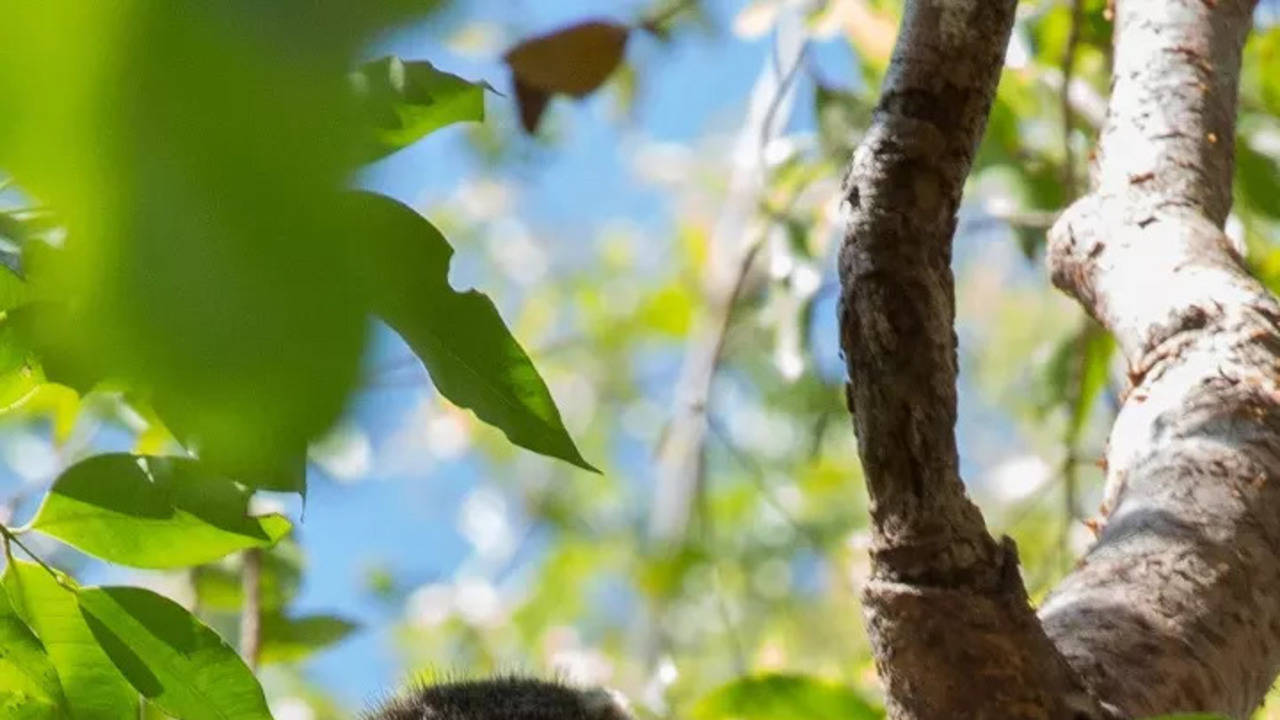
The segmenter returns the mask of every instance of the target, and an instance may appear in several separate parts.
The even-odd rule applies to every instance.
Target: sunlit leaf
[[[42,568],[32,563],[16,560],[5,569],[3,585],[19,614],[35,632],[46,649],[63,687],[72,720],[117,720],[136,717],[138,712],[138,694],[129,684],[98,644],[80,612],[75,593],[60,584]]]
[[[5,718],[17,720],[66,720],[70,717],[56,670],[44,647],[17,613],[6,592],[0,592],[0,710]]]
[[[808,720],[878,720],[884,713],[871,705],[850,687],[808,676],[771,674],[743,678],[730,682],[707,695],[696,704],[692,714],[695,720],[792,720],[799,717]]]
[[[26,336],[18,326],[21,322],[20,310],[11,310],[0,314],[0,411],[9,410],[30,396],[44,381],[44,374],[37,360],[29,347]]]
[[[177,603],[146,589],[129,587],[85,588],[78,593],[80,610],[97,642],[138,692],[168,714],[187,720],[271,720],[263,692],[253,674],[230,646]]]
[[[452,123],[483,120],[485,85],[467,81],[455,75],[440,71],[427,61],[406,61],[394,56],[388,56],[362,65],[352,76],[352,83],[370,127],[367,157],[375,159],[410,145],[429,133]]]
[[[369,271],[375,279],[374,311],[404,338],[425,365],[438,391],[456,405],[472,410],[483,421],[502,430],[513,443],[542,454],[557,457],[584,468],[594,470],[580,454],[564,426],[554,401],[532,362],[507,329],[491,300],[476,290],[460,293],[450,288],[447,275],[452,249],[438,231],[426,220],[411,209],[391,199],[370,193],[353,193],[352,202],[360,208]]]
[[[321,615],[292,618],[279,614],[263,616],[260,660],[264,663],[290,662],[299,660],[315,652],[340,642],[357,629],[357,625],[342,618]]]
[[[270,546],[290,531],[290,522],[280,515],[248,516],[249,492],[224,477],[211,473],[194,460],[108,454],[90,457],[66,470],[55,482],[32,523],[34,529],[64,541],[84,551],[110,561],[136,567],[155,568],[181,567],[209,562],[239,549]]]

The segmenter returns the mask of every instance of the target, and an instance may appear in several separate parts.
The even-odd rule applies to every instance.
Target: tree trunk
[[[854,158],[846,186],[850,215],[841,258],[841,329],[849,376],[848,395],[872,500],[873,574],[863,599],[868,627],[892,718],[1101,718],[1203,710],[1248,717],[1280,670],[1280,510],[1280,306],[1244,269],[1221,230],[1230,206],[1236,93],[1241,51],[1255,0],[1118,0],[1113,96],[1095,168],[1095,190],[1068,209],[1049,234],[1053,282],[1076,298],[1117,337],[1134,383],[1113,429],[1108,454],[1107,514],[1097,543],[1035,616],[1027,600],[1011,541],[992,539],[958,476],[954,436],[956,368],[950,247],[960,195],[994,93],[1015,8],[1012,0],[910,0],[873,125]]]

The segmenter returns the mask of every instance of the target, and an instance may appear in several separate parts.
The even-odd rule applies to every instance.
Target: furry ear
[[[489,679],[436,683],[420,683],[365,716],[363,720],[630,720],[630,715],[618,697],[603,689],[577,689],[561,683],[519,677],[501,677]]]

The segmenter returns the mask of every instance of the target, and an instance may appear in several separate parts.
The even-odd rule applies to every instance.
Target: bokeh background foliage
[[[0,512],[6,556],[0,612],[0,710],[11,718],[224,718],[310,720],[344,717],[408,673],[467,674],[524,670],[619,688],[641,718],[879,718],[876,684],[856,604],[867,571],[864,492],[842,397],[834,318],[839,176],[872,111],[902,5],[894,0],[515,1],[228,2],[0,0]],[[1101,449],[1124,377],[1108,337],[1048,287],[1040,264],[1044,231],[1056,212],[1086,187],[1088,155],[1105,110],[1111,23],[1103,0],[1023,1],[1006,69],[961,213],[957,244],[962,470],[996,528],[1018,540],[1029,585],[1041,596],[1089,542]],[[1260,278],[1280,287],[1280,6],[1263,0],[1245,57],[1235,208],[1227,228]]]

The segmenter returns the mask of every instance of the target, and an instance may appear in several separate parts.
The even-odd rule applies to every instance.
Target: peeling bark
[[[1134,380],[1110,438],[1103,529],[1095,546],[1040,610],[1045,628],[1066,658],[1093,691],[1132,716],[1203,709],[1246,719],[1280,672],[1280,389],[1280,304],[1246,272],[1221,228],[1230,207],[1235,108],[1241,48],[1250,24],[1254,0],[1127,0],[1117,7],[1115,80],[1108,121],[1101,138],[1095,192],[1069,208],[1050,233],[1050,264],[1054,283],[1074,296],[1118,338]]]

